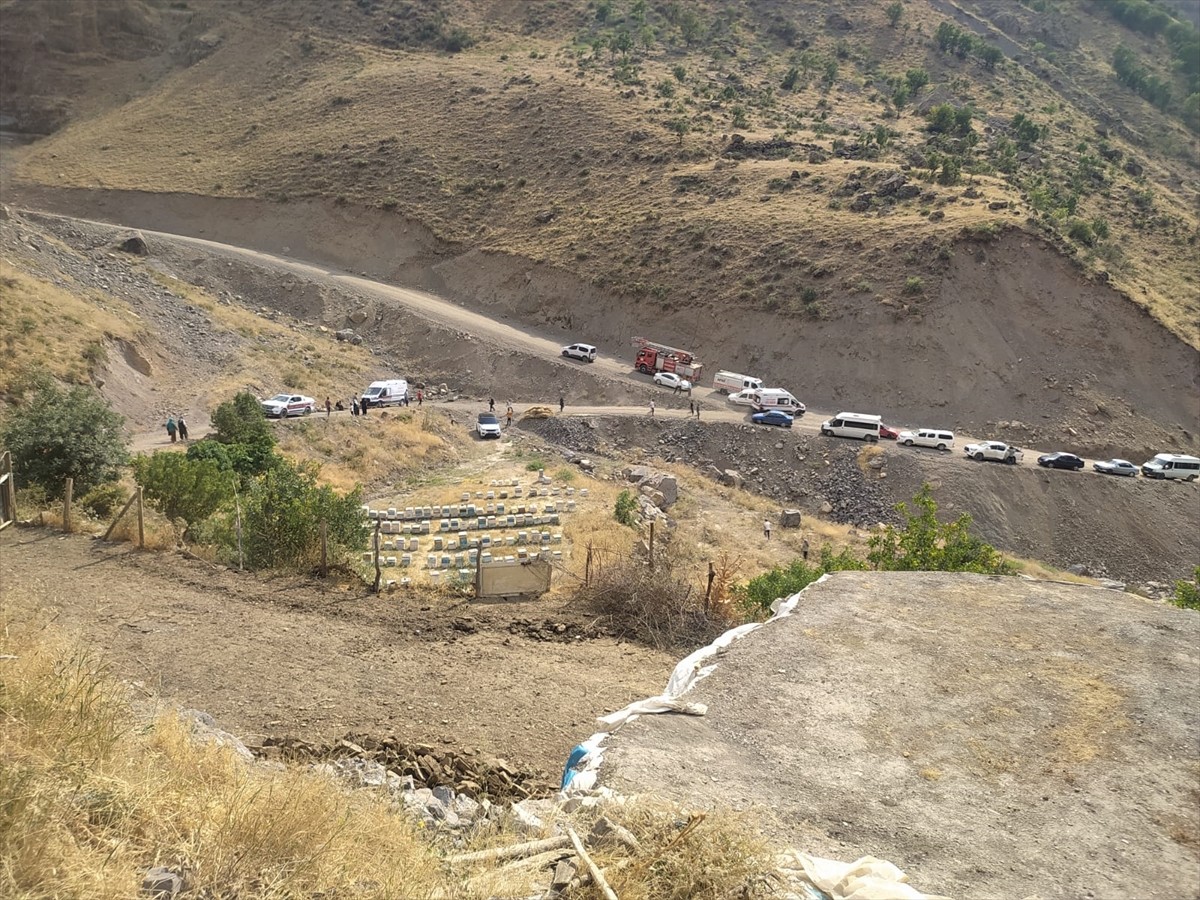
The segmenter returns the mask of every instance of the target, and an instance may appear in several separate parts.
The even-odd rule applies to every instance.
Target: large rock
[[[149,870],[144,877],[141,886],[141,893],[157,900],[168,900],[177,896],[183,889],[183,880],[179,875],[163,867],[156,867]]]
[[[802,519],[801,511],[797,509],[785,509],[782,514],[780,520],[780,525],[784,528],[800,528]]]
[[[740,474],[737,470],[727,469],[722,474],[721,479],[721,483],[731,487],[742,488],[743,480]]]
[[[876,188],[876,194],[881,197],[885,197],[894,194],[903,186],[907,183],[907,176],[903,173],[895,173],[879,184]]]
[[[149,250],[146,241],[139,231],[134,233],[124,238],[116,245],[118,250],[134,255],[145,256],[149,254]]]
[[[362,324],[366,322],[367,318],[366,312],[362,310],[357,310],[349,314],[348,319],[355,324]]]

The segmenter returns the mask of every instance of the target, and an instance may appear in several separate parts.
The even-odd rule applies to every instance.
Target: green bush
[[[614,515],[617,521],[623,525],[634,527],[637,522],[637,512],[638,506],[635,496],[628,490],[623,490],[618,496],[615,502]]]
[[[1068,235],[1071,239],[1088,246],[1094,245],[1096,240],[1095,232],[1090,224],[1084,220],[1076,219],[1070,222],[1068,230]]]
[[[252,481],[242,501],[242,540],[246,567],[264,569],[313,565],[320,559],[320,523],[325,520],[331,555],[336,558],[361,549],[367,544],[367,529],[361,509],[361,487],[343,496],[329,486],[317,484],[315,467],[299,466],[280,459],[268,472]],[[220,535],[225,550],[232,558],[236,553],[236,535],[228,518]]]
[[[902,290],[903,294],[911,296],[923,293],[924,289],[923,279],[919,276],[909,276],[906,280]]]
[[[107,519],[114,515],[129,499],[129,493],[122,485],[116,482],[107,482],[94,488],[79,499],[78,505],[93,517],[100,519]]]
[[[63,388],[46,376],[39,376],[16,388],[20,402],[0,431],[0,446],[10,451],[18,485],[41,485],[51,500],[63,496],[66,477],[74,478],[74,495],[82,497],[98,486],[117,479],[121,469],[128,461],[122,418],[94,388],[80,385]]]
[[[234,495],[234,475],[211,459],[194,459],[172,451],[159,451],[150,456],[141,456],[134,460],[135,479],[142,486],[144,497],[170,520],[181,519],[191,526],[209,517]]]
[[[1200,565],[1193,570],[1193,576],[1191,580],[1180,580],[1175,582],[1175,592],[1170,601],[1175,605],[1185,609],[1200,610]]]
[[[890,526],[870,538],[867,558],[874,569],[888,571],[940,571],[1011,575],[1015,571],[995,548],[970,533],[972,518],[965,514],[951,523],[941,524],[936,517],[937,508],[929,485],[925,484],[912,501],[912,512],[907,504],[901,502],[896,508],[907,520],[902,529]]]
[[[212,416],[214,431],[212,437],[216,442],[226,445],[226,456],[232,469],[245,478],[263,473],[273,466],[277,458],[274,453],[275,437],[263,413],[258,400],[248,393],[242,392],[217,407]],[[190,449],[188,455],[197,458],[200,453],[216,453],[210,447],[193,455]]]
[[[885,12],[889,24],[892,28],[896,28],[903,15],[904,9],[902,4],[897,0],[886,7]]]
[[[846,549],[835,555],[830,547],[822,547],[819,560],[813,564],[796,558],[786,567],[775,567],[745,584],[736,586],[733,591],[744,607],[753,614],[766,614],[776,600],[799,592],[825,574],[836,571],[863,570],[867,568],[866,564]]]

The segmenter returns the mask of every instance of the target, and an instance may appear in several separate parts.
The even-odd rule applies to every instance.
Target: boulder
[[[855,212],[864,212],[870,209],[872,199],[874,195],[870,192],[862,192],[855,197],[850,204],[849,209]]]
[[[1144,171],[1143,166],[1134,160],[1130,159],[1123,165],[1123,170],[1128,174],[1134,177],[1140,177]]]
[[[801,511],[797,509],[784,509],[780,518],[780,526],[783,528],[798,528],[801,526],[802,516]]]
[[[833,513],[833,508],[832,504],[828,501],[824,501],[819,508],[822,515],[827,515]]]
[[[898,188],[895,195],[900,200],[913,199],[921,194],[921,186],[914,184],[904,184]]]
[[[890,176],[876,187],[876,194],[881,197],[885,197],[894,194],[907,183],[907,176],[903,173],[898,172]]]
[[[740,474],[737,470],[727,469],[722,474],[721,479],[721,483],[731,487],[742,488],[743,480]]]
[[[1009,201],[997,200],[988,202],[988,209],[994,211],[1006,209],[1009,207]]]
[[[357,310],[349,314],[348,319],[355,324],[363,324],[367,319],[367,315],[365,311],[361,310]]]
[[[130,254],[142,256],[147,256],[149,253],[148,247],[144,238],[139,232],[136,232],[124,238],[116,245],[118,250]]]

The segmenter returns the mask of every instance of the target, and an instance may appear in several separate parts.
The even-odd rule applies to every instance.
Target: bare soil
[[[0,534],[0,595],[7,615],[49,617],[81,638],[110,663],[114,673],[183,706],[203,709],[252,746],[269,737],[295,736],[313,742],[331,742],[351,732],[501,757],[544,783],[556,782],[572,746],[595,731],[594,718],[659,689],[676,656],[607,638],[567,600],[488,604],[447,599],[406,600],[303,577],[262,577],[216,568],[206,563],[38,529],[10,528]]]
[[[1200,722],[1195,701],[1200,615],[1097,588],[1000,578],[929,573],[840,573],[804,592],[795,613],[737,640],[720,658],[715,671],[685,696],[708,707],[706,716],[645,715],[609,737],[600,782],[625,793],[651,792],[703,808],[716,800],[755,810],[775,837],[815,853],[849,860],[868,854],[892,860],[920,890],[964,898],[1192,898],[1200,896]]]

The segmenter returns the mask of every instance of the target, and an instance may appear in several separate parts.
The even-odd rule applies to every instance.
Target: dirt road
[[[39,529],[11,528],[0,533],[0,598],[9,616],[40,609],[104,656],[119,676],[143,683],[177,704],[202,708],[250,744],[269,736],[297,735],[310,740],[332,740],[350,731],[394,735],[404,741],[483,751],[556,779],[572,746],[593,732],[595,717],[660,689],[675,661],[674,655],[624,643],[604,636],[573,638],[590,632],[591,620],[561,601],[490,604],[446,599],[380,597],[299,577],[262,577],[220,569],[171,554],[145,552]],[[541,623],[548,619],[573,626],[564,640],[536,640],[520,622]]]

